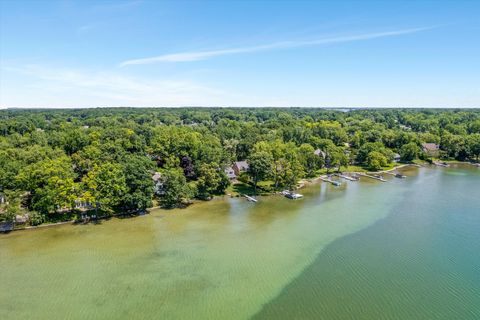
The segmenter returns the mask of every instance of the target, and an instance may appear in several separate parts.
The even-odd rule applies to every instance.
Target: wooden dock
[[[258,200],[252,197],[245,194],[243,196],[249,201],[253,202],[257,202]]]
[[[343,178],[350,181],[357,181],[360,179],[353,178],[353,177],[342,174],[337,174],[338,177]]]
[[[341,183],[337,181],[332,180],[327,177],[325,177],[321,176],[320,179],[325,182],[331,183],[332,185],[337,186],[341,185]]]
[[[444,167],[450,167],[450,165],[448,163],[444,162],[438,162],[434,161],[433,164],[437,166]]]
[[[382,177],[378,176],[374,176],[364,173],[359,173],[359,175],[373,179],[384,182],[387,182],[387,180],[386,180]]]
[[[385,172],[383,173],[391,175],[397,178],[406,178],[406,176],[401,174],[397,172]]]

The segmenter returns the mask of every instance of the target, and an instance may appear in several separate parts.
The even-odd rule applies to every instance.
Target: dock
[[[337,174],[338,177],[351,181],[357,181],[360,179],[352,177],[347,175],[341,174]]]
[[[335,186],[339,186],[342,184],[338,181],[335,181],[330,179],[327,177],[325,177],[321,176],[320,178],[322,181],[330,183],[334,185]]]
[[[252,197],[245,194],[243,196],[249,201],[253,202],[257,202],[258,200]]]
[[[406,176],[401,174],[397,172],[385,172],[383,173],[391,175],[397,178],[402,178],[400,179],[406,178]]]
[[[437,166],[444,167],[450,167],[450,166],[448,163],[444,162],[435,162],[434,160],[433,164]]]
[[[384,177],[379,176],[375,176],[364,173],[359,173],[359,175],[373,179],[378,180],[384,182],[388,181],[383,178]]]

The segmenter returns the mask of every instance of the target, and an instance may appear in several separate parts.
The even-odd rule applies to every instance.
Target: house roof
[[[422,143],[422,147],[424,150],[431,151],[435,151],[439,149],[439,145],[438,145],[434,143]]]
[[[245,161],[237,161],[236,163],[235,161],[235,166],[236,164],[237,168],[241,170],[241,169],[245,169],[245,170],[249,168],[249,166],[247,162]]]
[[[224,169],[224,171],[228,178],[235,178],[236,176],[236,175],[232,167],[228,167]]]
[[[152,179],[156,182],[158,182],[159,181],[161,177],[161,173],[157,172],[155,172],[155,173],[152,177]]]

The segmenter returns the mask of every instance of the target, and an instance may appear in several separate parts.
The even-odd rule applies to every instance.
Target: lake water
[[[458,166],[450,168],[413,168],[405,170],[406,179],[389,178],[387,183],[370,180],[343,183],[339,188],[323,183],[303,189],[304,199],[294,201],[278,196],[260,198],[259,203],[251,203],[239,198],[225,198],[197,204],[182,210],[157,210],[146,216],[128,219],[113,219],[97,225],[60,226],[0,235],[0,318],[5,319],[353,319],[480,319],[480,170],[471,166]]]

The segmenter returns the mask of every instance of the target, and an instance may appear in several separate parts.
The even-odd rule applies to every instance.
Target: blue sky
[[[151,0],[103,1],[37,1],[0,0],[0,107],[86,107],[109,106],[240,106],[371,107],[480,107],[480,1],[272,1],[155,1]]]

